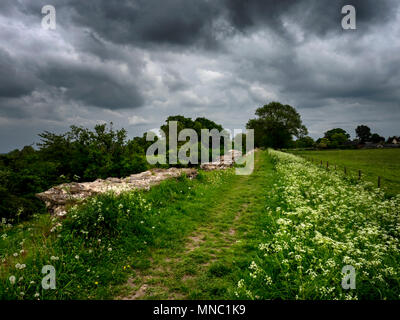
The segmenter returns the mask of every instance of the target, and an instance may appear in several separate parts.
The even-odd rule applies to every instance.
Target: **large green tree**
[[[246,126],[247,129],[254,129],[254,142],[256,147],[264,147],[281,148],[289,146],[294,136],[300,138],[308,134],[307,128],[303,124],[300,115],[295,108],[289,105],[284,105],[278,102],[272,102],[257,109],[255,113],[257,118],[249,120]]]
[[[305,136],[300,138],[295,141],[295,147],[300,148],[310,148],[314,146],[315,144],[315,142],[313,138],[309,136]]]
[[[363,143],[370,140],[371,136],[371,131],[369,127],[365,125],[360,125],[355,129],[357,136],[360,140]]]
[[[334,140],[333,137],[335,135],[339,135],[337,134],[344,136],[348,141],[350,138],[350,134],[347,133],[344,129],[340,128],[337,128],[329,130],[326,133],[325,131],[324,138],[330,139],[328,140],[332,141]]]

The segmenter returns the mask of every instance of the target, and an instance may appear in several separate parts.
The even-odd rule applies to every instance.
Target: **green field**
[[[328,160],[329,164],[332,169],[336,163],[338,170],[344,171],[344,167],[346,167],[349,174],[358,177],[358,170],[362,170],[362,180],[369,181],[377,185],[378,177],[379,175],[381,178],[381,188],[389,195],[400,194],[400,149],[367,149],[365,150],[338,150],[316,151],[289,151],[292,153],[309,159],[313,158],[314,162],[319,162],[322,160],[325,167]]]

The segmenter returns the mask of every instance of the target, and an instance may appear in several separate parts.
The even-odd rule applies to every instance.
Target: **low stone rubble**
[[[196,169],[185,168],[181,169],[173,168],[167,169],[153,169],[138,174],[134,174],[122,179],[116,178],[98,179],[93,182],[76,183],[76,182],[62,184],[54,187],[44,192],[37,194],[36,196],[43,201],[44,201],[49,212],[53,215],[61,217],[66,214],[66,206],[71,205],[94,195],[104,193],[111,191],[118,195],[122,192],[138,189],[148,189],[152,186],[159,184],[162,181],[171,178],[175,178],[181,176],[183,172],[190,178],[196,177],[197,173]]]
[[[176,178],[180,176],[184,173],[190,178],[194,178],[197,174],[197,169],[191,168],[170,168],[168,169],[153,169],[138,174],[134,174],[124,178],[116,178],[98,179],[93,182],[89,182],[79,183],[75,182],[62,184],[54,187],[46,191],[35,195],[40,199],[45,202],[47,208],[50,213],[55,216],[62,217],[66,215],[68,205],[72,205],[94,195],[104,193],[111,191],[118,195],[122,192],[138,189],[148,189],[152,186],[159,184],[162,181],[171,178]],[[241,156],[241,152],[236,150],[229,150],[227,154],[220,157],[220,161],[201,164],[200,168],[207,171],[216,170],[221,170],[233,166],[234,162]]]
[[[241,152],[237,150],[229,150],[227,154],[222,156],[221,156],[219,161],[204,163],[200,165],[200,168],[206,171],[218,170],[222,170],[233,166],[237,159],[242,156]]]

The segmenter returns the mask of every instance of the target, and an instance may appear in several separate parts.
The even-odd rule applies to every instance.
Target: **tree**
[[[306,137],[302,137],[297,140],[296,141],[296,147],[299,148],[310,148],[314,146],[315,144],[315,142],[312,137],[308,136],[304,136]]]
[[[259,117],[255,119],[250,119],[246,125],[246,129],[254,129],[254,138],[256,147],[264,147],[281,148],[289,146],[289,145],[292,140],[293,136],[300,138],[306,135],[308,132],[306,128],[302,123],[299,113],[291,105],[283,105],[278,102],[272,102],[257,109],[255,114]]]
[[[344,129],[338,128],[334,128],[336,129],[332,129],[326,132],[325,131],[324,138],[330,139],[329,140],[333,141],[332,138],[335,134],[342,134],[346,139],[347,142],[350,138],[350,134],[348,134]]]
[[[327,148],[329,144],[329,140],[325,138],[320,139],[318,140],[317,147],[321,149],[325,149]]]
[[[374,133],[373,135],[372,133],[371,140],[374,143],[378,143],[385,142],[385,138],[376,133]]]
[[[370,140],[371,136],[371,131],[369,127],[364,125],[359,125],[355,130],[357,137],[359,138],[361,143],[365,143],[365,142]]]
[[[193,121],[191,118],[187,118],[181,115],[174,116],[170,116],[166,119],[166,123],[159,128],[164,132],[166,141],[167,150],[170,150],[169,141],[169,127],[171,121],[177,121],[177,134],[179,135],[180,131],[184,129],[192,129],[196,131],[199,140],[198,151],[198,156],[200,156],[202,148],[208,147],[210,153],[209,160],[211,160],[212,150],[212,143],[213,139],[219,143],[219,150],[220,154],[224,154],[225,151],[224,146],[224,142],[225,140],[227,145],[231,145],[230,137],[228,132],[224,131],[222,126],[206,118],[197,118]],[[203,145],[200,141],[201,137],[201,129],[206,129],[210,131],[216,129],[220,134],[209,133],[208,138],[208,146]],[[178,141],[177,146],[178,150],[188,141]],[[169,154],[167,151],[167,157],[169,160]]]
[[[336,133],[332,135],[329,141],[329,147],[333,148],[337,148],[344,145],[347,141],[349,141],[348,137],[345,134],[341,133]]]
[[[194,129],[199,137],[201,136],[201,130],[206,129],[210,130],[215,129],[222,133],[223,127],[208,119],[204,118],[198,118],[194,121],[190,118],[185,117],[180,115],[170,116],[166,119],[166,123],[159,128],[166,134],[167,143],[168,145],[169,131],[169,122],[173,121],[177,121],[177,134],[184,129]],[[186,142],[179,142],[178,145],[184,144]]]

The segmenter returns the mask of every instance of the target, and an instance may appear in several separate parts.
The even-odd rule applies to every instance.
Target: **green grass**
[[[199,223],[204,220],[204,213],[201,207],[197,205],[196,210],[191,210],[192,199],[202,199],[202,205],[206,206],[210,198],[233,173],[231,171],[202,173],[194,180],[183,178],[166,181],[148,191],[130,192],[117,196],[110,194],[101,195],[93,198],[85,205],[72,209],[67,219],[62,221],[53,220],[49,215],[38,215],[31,220],[11,227],[7,223],[0,226],[0,260],[1,264],[0,275],[0,299],[37,299],[36,295],[41,299],[107,299],[115,297],[115,285],[125,283],[132,270],[148,265],[146,258],[152,248],[161,246],[173,249],[182,245],[185,237]],[[49,264],[55,266],[57,274],[57,290],[41,290],[42,267]],[[16,284],[10,284],[9,276],[16,276]],[[16,264],[27,265],[22,269],[15,268]]]
[[[325,167],[328,160],[332,170],[335,164],[337,165],[337,169],[344,173],[344,167],[347,167],[347,172],[357,178],[359,169],[362,171],[362,179],[370,182],[377,186],[378,176],[381,176],[381,188],[390,196],[400,193],[400,149],[375,149],[353,150],[338,150],[316,151],[291,151],[291,153],[308,158],[313,158],[315,163],[322,160]]]
[[[158,246],[152,250],[150,260],[140,271],[132,275],[131,281],[123,288],[126,298],[148,299],[234,299],[238,281],[245,275],[252,260],[257,258],[258,250],[258,245],[263,236],[263,230],[270,224],[269,217],[265,216],[265,209],[266,201],[273,202],[267,195],[273,187],[275,172],[266,152],[256,154],[255,172],[251,175],[247,176],[230,175],[220,189],[214,191],[211,197],[204,204],[204,199],[195,199],[190,205],[189,211],[203,210],[204,219],[189,235],[181,245],[172,247]],[[142,292],[141,288],[146,288],[146,292]]]
[[[176,180],[167,180],[148,191],[128,192],[118,196],[107,194],[92,198],[85,204],[71,209],[66,220],[54,220],[48,215],[36,215],[33,220],[12,226],[2,223],[0,227],[0,299],[278,299],[398,299],[400,283],[399,267],[399,230],[400,195],[386,200],[382,193],[355,180],[345,179],[337,172],[327,171],[290,154],[260,151],[255,154],[255,171],[249,176],[234,175],[234,170],[202,172],[193,180],[182,177]],[[341,288],[342,270],[343,265],[355,265],[357,273],[357,290],[348,292]],[[41,268],[48,264],[56,266],[57,290],[41,290]],[[15,284],[10,283],[9,276],[15,276]],[[16,268],[17,264],[25,264],[25,268]]]
[[[247,268],[249,261],[255,254],[258,241],[252,238],[260,235],[262,226],[260,222],[265,204],[266,186],[271,187],[272,179],[266,179],[266,171],[272,173],[272,164],[268,162],[268,156],[264,153],[256,157],[261,160],[252,176],[236,176],[233,169],[213,172],[201,172],[195,180],[184,178],[166,181],[148,191],[130,192],[118,196],[107,194],[94,197],[84,205],[72,208],[66,220],[60,221],[54,220],[48,215],[37,215],[32,220],[12,226],[1,224],[0,255],[1,262],[0,279],[0,299],[106,299],[129,296],[142,286],[146,278],[147,293],[137,298],[229,298],[243,268]],[[41,285],[41,268],[49,264],[55,266],[57,290],[42,290]],[[16,284],[10,284],[9,276],[16,276]],[[166,268],[172,268],[167,277],[163,274]],[[18,263],[27,265],[22,269],[15,268]],[[201,239],[191,247],[196,236]]]

